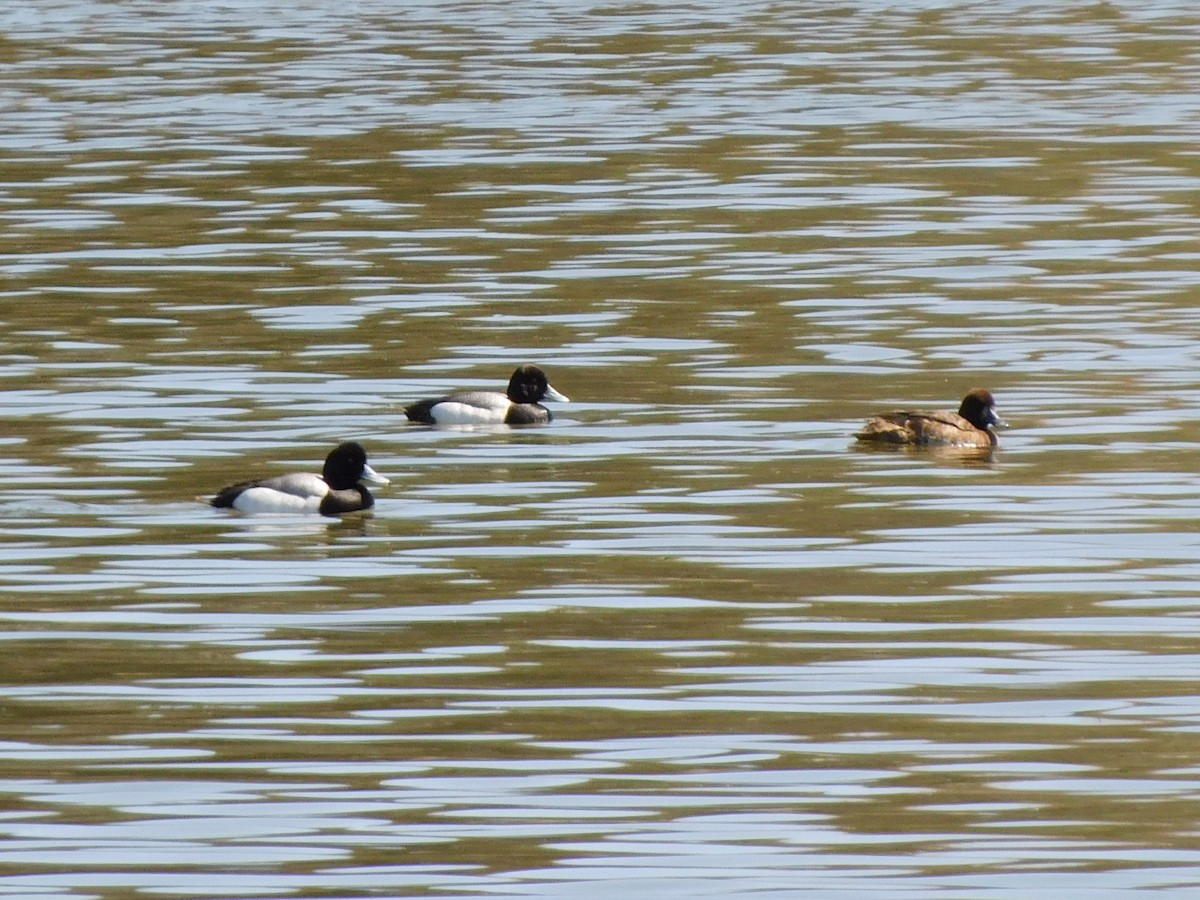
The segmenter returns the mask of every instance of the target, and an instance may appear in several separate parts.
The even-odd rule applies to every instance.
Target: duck
[[[325,516],[335,516],[372,508],[375,500],[361,482],[379,485],[390,483],[368,466],[366,452],[359,442],[350,441],[339,444],[326,457],[322,474],[294,473],[259,480],[242,482],[223,488],[209,502],[213,507],[234,509],[249,514],[280,513],[319,513]]]
[[[867,422],[855,436],[859,441],[881,444],[917,446],[937,446],[991,449],[999,444],[993,428],[1008,427],[998,413],[993,396],[987,389],[975,388],[965,394],[957,413],[946,411],[899,411],[882,414]]]
[[[493,425],[539,425],[549,423],[552,418],[551,412],[539,402],[549,400],[565,403],[569,402],[569,398],[551,386],[545,373],[538,365],[526,364],[516,369],[509,381],[506,393],[495,391],[465,391],[438,398],[421,400],[406,407],[405,414],[410,421],[424,424],[468,426]]]

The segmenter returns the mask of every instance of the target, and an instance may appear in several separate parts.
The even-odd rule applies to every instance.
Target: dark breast
[[[512,425],[521,425],[544,424],[550,422],[552,417],[548,409],[536,403],[515,403],[510,406],[505,417],[505,424]]]
[[[334,516],[372,508],[375,500],[368,490],[360,485],[347,489],[328,492],[322,500],[318,510],[321,515]]]

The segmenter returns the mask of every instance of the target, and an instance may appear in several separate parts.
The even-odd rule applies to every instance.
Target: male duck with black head
[[[997,446],[998,440],[992,428],[1008,427],[997,412],[994,399],[990,392],[981,388],[974,388],[964,398],[957,413],[946,411],[899,411],[882,414],[869,421],[855,436],[861,442],[907,446],[934,446],[991,450]]]
[[[344,442],[329,453],[325,461],[322,475],[307,473],[293,473],[260,480],[241,482],[222,489],[209,501],[213,507],[234,509],[249,514],[286,513],[319,513],[328,517],[369,509],[374,506],[374,499],[363,483],[382,485],[389,480],[377,474],[368,464],[365,449],[358,442]]]
[[[569,399],[550,385],[545,372],[537,365],[527,364],[521,366],[513,373],[505,393],[493,391],[465,391],[438,398],[422,400],[406,407],[405,412],[409,420],[423,424],[459,426],[536,425],[549,423],[553,415],[539,401],[550,400],[566,403]]]

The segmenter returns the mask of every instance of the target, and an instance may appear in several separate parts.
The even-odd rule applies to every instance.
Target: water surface
[[[1196,272],[1197,15],[1185,4],[505,4],[43,3],[0,11],[0,274],[0,411],[0,637],[3,641],[0,893],[12,896],[755,896],[1018,898],[1055,888],[1102,897],[1193,896],[1200,881],[1196,816],[1200,572]],[[337,520],[231,517],[196,500],[241,477],[314,468],[338,440],[358,438],[391,481],[372,514]],[[973,385],[990,386],[1012,426],[994,457],[861,451],[850,437],[864,418],[890,406],[951,407]],[[403,404],[458,387],[496,387],[531,359],[571,398],[547,429],[446,431],[408,425]]]

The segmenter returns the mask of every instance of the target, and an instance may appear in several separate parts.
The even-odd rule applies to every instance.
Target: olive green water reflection
[[[0,10],[0,270],[3,274],[0,499],[1,894],[17,896],[485,896],[1030,897],[1050,887],[1101,896],[1194,895],[1200,880],[1197,789],[1200,391],[1197,381],[1197,14],[1185,4],[1031,5],[446,5],[96,4],[63,2]],[[391,481],[373,514],[340,522],[227,517],[193,499],[242,476],[315,468],[336,440],[359,438]],[[952,406],[972,385],[990,386],[1013,427],[992,460],[858,450],[849,437],[865,417],[891,405]],[[402,404],[454,387],[499,387],[522,361],[539,361],[572,402],[543,430],[456,433],[408,426]]]

